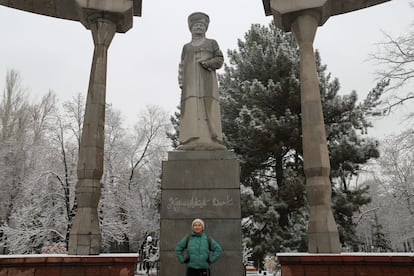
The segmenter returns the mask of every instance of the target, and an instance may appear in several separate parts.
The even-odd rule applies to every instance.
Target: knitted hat
[[[204,221],[198,218],[194,220],[193,219],[192,226],[193,229],[194,224],[197,222],[201,224],[204,231],[205,227]]]
[[[210,19],[208,15],[202,12],[194,12],[188,16],[188,25],[191,31],[191,29],[192,25],[199,22],[204,24],[207,30],[210,20]]]

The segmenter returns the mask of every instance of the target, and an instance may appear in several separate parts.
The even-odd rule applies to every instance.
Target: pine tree
[[[372,224],[372,246],[374,250],[374,251],[381,252],[388,252],[392,251],[389,240],[387,239],[385,234],[383,231],[383,227],[379,222],[377,214],[376,213],[374,217],[374,221]]]

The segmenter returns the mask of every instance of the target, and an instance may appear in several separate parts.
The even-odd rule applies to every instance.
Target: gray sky
[[[237,49],[237,39],[242,38],[251,25],[257,23],[268,25],[273,17],[265,17],[262,2],[258,0],[143,0],[143,16],[134,18],[134,27],[125,34],[117,34],[110,47],[108,58],[107,101],[124,114],[128,123],[134,122],[137,115],[147,105],[158,105],[170,113],[174,112],[179,102],[179,89],[177,83],[177,71],[182,45],[191,40],[187,25],[187,16],[194,11],[202,11],[210,14],[211,22],[206,36],[216,39],[224,53],[229,49]],[[61,101],[66,101],[79,92],[86,96],[93,50],[92,35],[80,23],[47,17],[20,11],[0,6],[0,89],[3,90],[7,69],[17,69],[21,74],[24,83],[34,100],[51,89],[56,93]],[[382,30],[394,36],[406,33],[412,20],[414,9],[410,8],[407,0],[392,0],[390,2],[359,11],[330,18],[317,32],[314,47],[320,51],[323,63],[327,65],[333,77],[339,78],[342,93],[348,93],[352,90],[356,90],[362,99],[370,89],[375,86],[375,65],[367,61],[369,54],[374,52],[375,44],[383,40]],[[381,136],[390,132],[390,128],[383,127],[391,122],[389,118],[376,123],[376,128],[369,133]],[[227,55],[224,62],[228,62]]]

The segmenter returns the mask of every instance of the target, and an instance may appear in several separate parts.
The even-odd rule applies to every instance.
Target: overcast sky
[[[124,34],[116,34],[109,50],[108,60],[107,101],[123,113],[128,124],[134,122],[137,115],[147,105],[158,105],[170,113],[174,112],[179,102],[179,90],[177,82],[177,69],[183,44],[191,40],[187,24],[187,16],[194,11],[203,11],[210,15],[211,20],[207,36],[216,39],[225,55],[225,62],[229,62],[226,53],[228,49],[237,49],[237,39],[242,38],[251,25],[257,23],[268,25],[273,18],[265,16],[261,0],[143,0],[143,8],[142,17],[135,17],[133,29]],[[32,14],[0,6],[0,88],[3,92],[6,73],[8,69],[15,69],[21,73],[23,83],[34,100],[51,89],[56,93],[61,101],[66,101],[78,93],[82,93],[86,96],[93,50],[92,35],[80,23]],[[360,11],[332,17],[317,31],[314,47],[320,51],[323,63],[328,65],[328,71],[341,82],[342,93],[348,93],[352,90],[356,90],[362,99],[375,85],[375,64],[367,61],[369,54],[375,52],[375,44],[385,39],[382,31],[396,36],[406,33],[409,29],[414,13],[414,9],[410,8],[408,0],[392,0],[392,1]],[[376,128],[369,133],[381,136],[391,131],[384,126],[390,123],[390,118],[376,123]]]

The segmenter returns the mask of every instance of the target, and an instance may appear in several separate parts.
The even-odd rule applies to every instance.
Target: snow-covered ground
[[[145,271],[147,270],[137,270],[135,274],[135,276],[143,275],[152,276],[158,276],[158,273],[156,269],[154,268],[155,269],[151,269],[149,273],[149,274]]]

